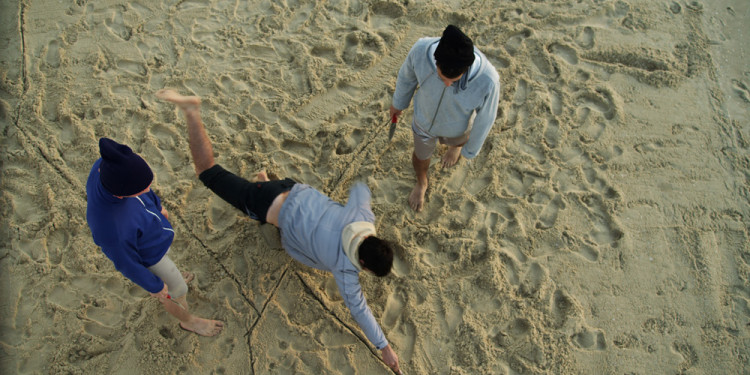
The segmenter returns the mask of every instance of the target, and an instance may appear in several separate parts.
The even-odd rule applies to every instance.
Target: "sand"
[[[206,1],[0,1],[0,122],[2,129],[2,247],[0,255],[0,372],[7,374],[389,374],[388,370],[348,313],[329,274],[304,267],[265,242],[258,225],[214,196],[194,176],[181,113],[155,98],[154,91],[166,87],[203,98],[203,115],[219,163],[247,178],[263,169],[310,184],[342,203],[354,181],[363,180],[371,187],[379,234],[402,244],[392,275],[382,279],[361,275],[364,294],[407,374],[735,374],[750,373],[750,201],[750,67],[748,63],[750,4],[744,0],[389,1]],[[406,202],[415,179],[410,163],[412,110],[405,111],[392,142],[387,140],[387,113],[398,70],[410,47],[421,36],[437,36],[449,22],[460,26],[497,67],[503,87],[498,119],[479,156],[445,171],[439,167],[439,152],[434,155],[425,210],[415,215]],[[85,218],[85,180],[98,155],[97,138],[105,136],[130,145],[151,164],[157,178],[153,187],[169,211],[177,234],[171,255],[180,268],[197,274],[188,296],[195,313],[227,322],[225,331],[210,339],[183,331],[150,295],[118,273],[92,240]]]

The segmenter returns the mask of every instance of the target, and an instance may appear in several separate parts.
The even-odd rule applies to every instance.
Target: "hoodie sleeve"
[[[350,190],[350,194],[346,206],[348,208],[358,208],[367,210],[371,210],[371,192],[367,186],[367,185],[362,182],[357,182]]]
[[[483,99],[481,106],[477,110],[473,125],[469,135],[469,139],[461,151],[462,156],[468,159],[472,159],[477,156],[483,145],[496,119],[500,93],[499,83],[493,82],[488,93]]]
[[[375,319],[366,301],[361,289],[358,274],[353,272],[342,272],[335,273],[335,277],[339,291],[343,298],[345,304],[349,309],[352,316],[362,330],[369,341],[379,350],[387,346],[388,342],[381,328]]]
[[[406,58],[399,71],[395,91],[393,97],[393,105],[397,110],[402,110],[408,107],[411,101],[415,91],[418,85],[418,81],[414,66],[415,55],[417,51],[419,43],[416,43],[412,48]]]
[[[118,246],[103,246],[102,249],[105,254],[114,264],[116,269],[129,279],[150,293],[157,293],[163,289],[164,283],[161,279],[149,271],[146,267],[142,265],[140,257],[135,249],[126,242]]]

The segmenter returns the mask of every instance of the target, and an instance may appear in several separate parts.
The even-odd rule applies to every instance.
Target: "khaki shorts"
[[[161,279],[167,286],[169,295],[173,298],[178,298],[184,296],[188,291],[188,287],[181,273],[172,260],[168,257],[167,252],[159,262],[149,267],[148,270]]]
[[[453,138],[430,136],[417,127],[413,122],[412,127],[414,143],[414,152],[418,160],[426,160],[430,158],[436,147],[438,141],[442,144],[450,146],[462,146],[469,140],[469,133],[468,131],[459,137]]]

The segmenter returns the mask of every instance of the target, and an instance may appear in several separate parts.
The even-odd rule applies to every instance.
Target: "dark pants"
[[[222,199],[248,215],[253,219],[265,224],[267,212],[273,201],[278,195],[290,190],[296,182],[289,178],[263,182],[251,182],[228,171],[217,164],[199,174],[199,179],[211,190]]]

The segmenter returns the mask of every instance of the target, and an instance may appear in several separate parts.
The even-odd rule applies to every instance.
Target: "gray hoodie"
[[[370,341],[378,350],[382,349],[389,344],[382,330],[376,321],[364,297],[359,280],[360,266],[353,264],[343,248],[342,233],[349,224],[356,222],[374,223],[375,217],[371,209],[370,189],[364,183],[357,183],[351,189],[349,198],[346,205],[339,204],[308,185],[297,183],[291,190],[279,213],[279,224],[282,244],[288,254],[299,262],[314,268],[331,272],[334,277],[340,293],[352,316]]]
[[[475,48],[475,64],[480,63],[478,70],[473,74],[467,74],[448,88],[437,74],[434,58],[430,52],[431,45],[438,43],[440,38],[420,38],[412,48],[399,71],[396,87],[393,97],[393,106],[400,110],[407,108],[412,98],[414,99],[414,124],[429,135],[451,138],[459,137],[467,131],[472,114],[477,113],[466,144],[462,149],[461,154],[468,159],[474,158],[480,150],[495,121],[500,93],[499,75],[485,55]]]

